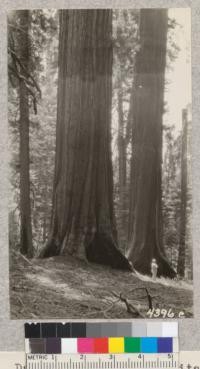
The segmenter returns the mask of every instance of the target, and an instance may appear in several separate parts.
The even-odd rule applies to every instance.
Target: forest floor
[[[180,311],[184,312],[185,317],[191,317],[193,304],[193,292],[191,284],[181,281],[172,281],[165,279],[159,279],[155,282],[148,277],[137,274],[112,269],[108,267],[92,264],[77,260],[72,257],[66,256],[57,257],[46,259],[36,259],[29,261],[18,254],[13,254],[10,263],[10,285],[11,319],[81,319],[111,318],[122,319],[148,317],[147,312],[149,308],[145,287],[152,298],[153,307],[161,309],[171,309],[177,318]],[[126,303],[122,301],[116,296],[121,294],[123,299],[127,300],[130,312],[128,312]]]

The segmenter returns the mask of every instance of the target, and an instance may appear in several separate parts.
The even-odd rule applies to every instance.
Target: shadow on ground
[[[70,256],[45,259],[35,259],[30,262],[19,255],[13,253],[10,263],[10,292],[11,314],[11,319],[68,319],[72,318],[79,319],[114,318],[121,319],[140,318],[137,312],[128,312],[126,304],[118,299],[115,295],[121,294],[140,312],[143,317],[148,317],[146,314],[149,308],[147,297],[144,288],[147,288],[149,293],[152,297],[153,307],[163,309],[172,309],[176,316],[181,311],[185,312],[185,317],[192,317],[193,297],[193,292],[190,284],[161,279],[157,283],[152,282],[150,278],[134,274],[129,272],[125,272],[94,264],[90,264],[77,260]]]

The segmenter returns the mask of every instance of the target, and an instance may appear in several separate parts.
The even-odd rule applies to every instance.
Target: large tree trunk
[[[48,242],[41,255],[45,257],[66,252],[84,259],[86,255],[88,260],[126,269],[130,269],[129,261],[120,253],[117,247],[117,236],[113,205],[113,181],[111,157],[111,135],[110,131],[111,119],[112,65],[112,10],[61,10],[60,16],[59,65],[58,92],[58,106],[56,144],[56,155],[51,234]]]
[[[158,275],[163,275],[169,277],[174,277],[175,273],[167,261],[163,251],[161,234],[162,230],[161,193],[161,172],[162,150],[162,123],[164,92],[164,79],[166,59],[167,25],[167,9],[145,9],[141,10],[140,23],[140,34],[141,46],[136,58],[135,94],[134,111],[132,120],[133,124],[132,145],[131,182],[130,207],[129,228],[129,244],[128,257],[135,269],[142,273],[147,274],[151,274],[151,264],[152,258],[156,258],[158,265]]]
[[[20,224],[20,240],[21,252],[29,257],[33,256],[32,234],[31,215],[30,192],[30,184],[29,161],[29,112],[28,91],[25,82],[24,75],[24,67],[28,72],[29,66],[29,39],[28,32],[29,18],[29,14],[28,10],[21,10],[19,18],[19,26],[22,31],[18,33],[18,38],[17,42],[18,48],[19,58],[23,66],[20,71],[21,78],[19,84],[19,107],[20,115],[19,120],[20,142]]]
[[[187,109],[184,109],[182,113],[182,134],[181,157],[181,202],[180,225],[180,239],[178,259],[177,272],[181,277],[184,277],[185,273],[185,269],[186,247],[186,219],[187,197],[187,150],[188,128]]]

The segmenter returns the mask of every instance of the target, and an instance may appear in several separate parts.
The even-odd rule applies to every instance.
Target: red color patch
[[[94,341],[94,353],[108,353],[108,338],[95,338]]]

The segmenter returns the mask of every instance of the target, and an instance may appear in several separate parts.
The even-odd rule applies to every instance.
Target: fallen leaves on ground
[[[10,267],[10,287],[11,319],[70,319],[104,319],[106,318],[127,319],[140,317],[136,314],[128,312],[125,304],[114,296],[121,293],[140,312],[142,316],[146,316],[148,309],[148,303],[146,294],[144,288],[147,288],[149,293],[153,298],[153,304],[155,308],[166,309],[171,309],[176,314],[183,310],[186,317],[192,317],[193,297],[192,287],[185,283],[182,286],[180,282],[159,280],[155,283],[149,277],[143,278],[133,273],[116,270],[107,267],[94,264],[90,264],[76,259],[70,256],[62,256],[46,259],[34,259],[29,262],[19,254],[13,253],[11,258]]]

